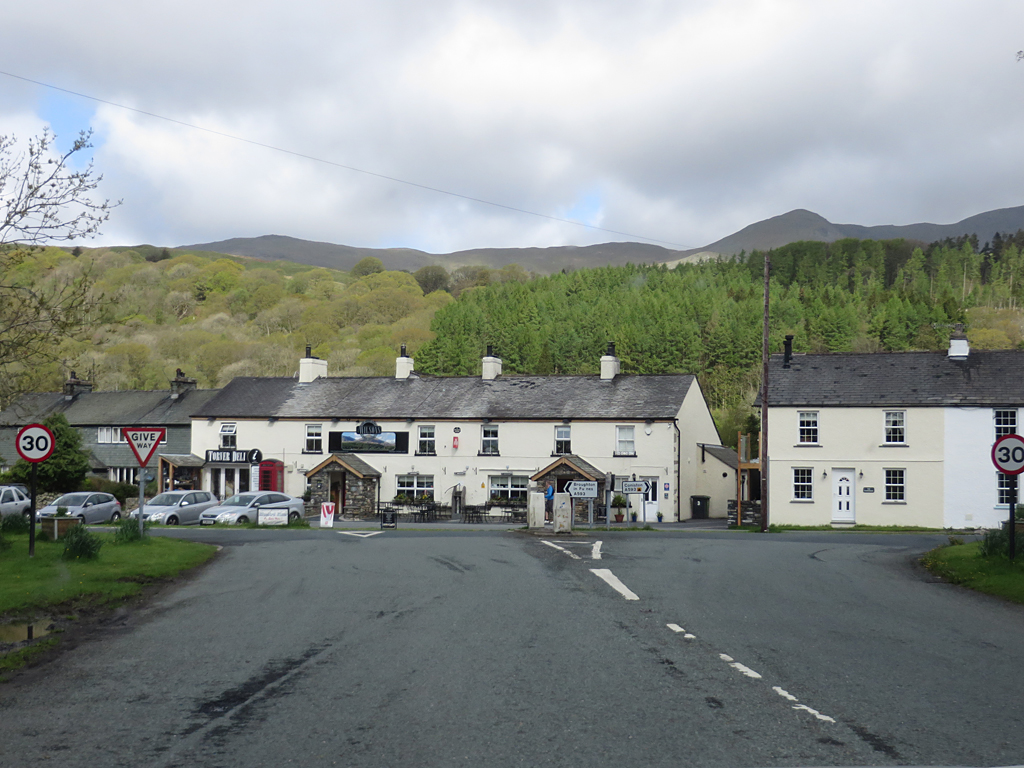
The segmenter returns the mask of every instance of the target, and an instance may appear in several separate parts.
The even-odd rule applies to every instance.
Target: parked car
[[[39,518],[47,518],[56,516],[59,507],[64,507],[68,516],[77,517],[84,523],[94,523],[119,520],[121,516],[121,505],[115,497],[107,493],[77,492],[63,495],[36,513]]]
[[[31,505],[31,500],[27,492],[23,492],[19,486],[10,485],[8,486],[0,486],[0,516],[29,513]]]
[[[144,520],[153,523],[162,523],[167,525],[190,524],[198,523],[202,512],[219,504],[219,500],[211,493],[207,491],[167,491],[156,496],[144,505]],[[137,508],[130,513],[130,517],[137,519],[139,513]]]
[[[274,492],[256,492],[237,493],[219,505],[205,510],[200,517],[200,525],[211,525],[215,523],[228,524],[243,524],[257,521],[257,512],[260,507],[285,507],[289,508],[288,521],[302,519],[305,504],[302,499]]]

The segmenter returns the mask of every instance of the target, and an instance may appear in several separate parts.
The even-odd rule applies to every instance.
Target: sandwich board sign
[[[140,467],[146,467],[166,433],[166,428],[132,428],[126,427],[122,429],[122,434],[138,460]]]

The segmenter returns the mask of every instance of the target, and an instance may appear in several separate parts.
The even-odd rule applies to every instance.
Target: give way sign
[[[992,459],[994,464],[999,471],[1008,475],[1017,475],[1024,472],[1024,437],[1014,434],[1009,434],[998,439],[992,447]]]
[[[132,428],[126,427],[122,429],[122,434],[134,453],[141,467],[146,467],[157,447],[166,435],[166,428]]]

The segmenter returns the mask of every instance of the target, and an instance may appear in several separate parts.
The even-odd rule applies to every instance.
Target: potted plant
[[[71,527],[79,524],[79,519],[75,517],[69,517],[67,513],[67,507],[61,506],[57,508],[56,514],[52,519],[53,526],[52,531],[53,540],[63,538]]]
[[[635,523],[637,522],[637,513],[634,509],[631,514],[631,520],[634,524]]]
[[[628,504],[624,496],[620,494],[616,494],[613,498],[611,506],[616,509],[615,516],[615,522],[623,522],[623,516],[622,509]]]
[[[663,520],[663,513],[659,510],[657,513],[657,519],[660,524]]]

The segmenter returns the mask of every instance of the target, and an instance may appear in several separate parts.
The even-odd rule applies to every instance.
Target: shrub
[[[67,517],[67,507],[63,506],[58,506],[56,512],[56,517]]]
[[[611,506],[614,508],[622,508],[627,506],[627,501],[625,497],[620,494],[615,494],[612,501]]]
[[[988,530],[980,544],[979,555],[983,557],[1009,557],[1009,537],[1005,528]],[[1016,557],[1024,557],[1024,534],[1018,534],[1015,539]]]
[[[74,525],[67,533],[64,538],[65,546],[61,558],[65,560],[84,559],[93,559],[98,556],[102,543],[98,536],[92,533],[83,525]]]
[[[127,517],[123,517],[116,523],[115,527],[114,542],[120,544],[136,542],[142,540],[143,535],[140,535],[138,520]]]
[[[17,534],[28,533],[30,528],[30,521],[29,516],[20,514],[4,516],[0,524],[0,532],[4,533]]]

